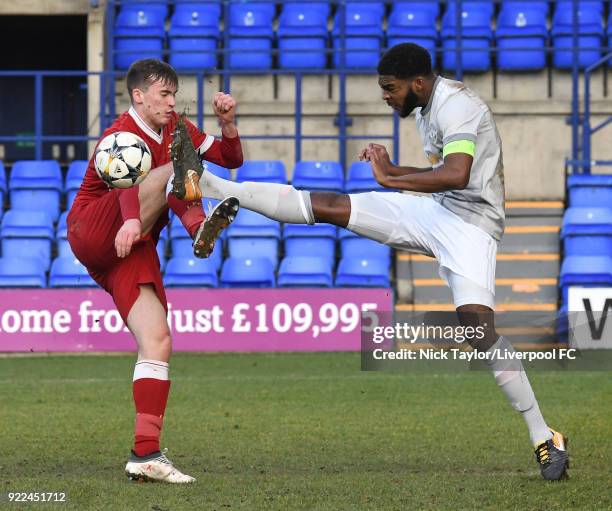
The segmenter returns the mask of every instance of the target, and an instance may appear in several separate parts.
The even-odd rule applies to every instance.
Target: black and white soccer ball
[[[96,148],[94,161],[96,172],[103,181],[112,187],[125,189],[137,185],[144,180],[150,170],[152,161],[151,152],[149,148],[142,138],[130,132],[115,132],[103,138]]]

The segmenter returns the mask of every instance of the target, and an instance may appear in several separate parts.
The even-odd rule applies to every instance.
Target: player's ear
[[[135,104],[142,104],[144,101],[143,92],[141,89],[135,88],[132,91],[132,102]]]

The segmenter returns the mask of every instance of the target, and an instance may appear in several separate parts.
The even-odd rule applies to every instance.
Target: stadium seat
[[[289,2],[284,4],[279,20],[279,25],[277,31],[279,55],[279,68],[284,69],[318,69],[326,67],[327,57],[325,51],[327,44],[328,33],[327,28],[327,18],[329,14],[329,4],[325,2]]]
[[[19,256],[9,257],[5,256],[0,258],[0,287],[17,287],[40,288],[45,288],[46,284],[45,269],[39,259],[35,257],[31,258],[29,257]]]
[[[73,256],[71,257],[58,257],[52,262],[49,278],[49,287],[53,288],[68,287],[98,287],[96,283],[89,274],[84,266]]]
[[[6,176],[6,172],[2,161],[0,161],[0,206],[0,210],[3,210],[4,202],[7,190]]]
[[[436,25],[437,7],[433,10],[430,4],[422,2],[398,2],[393,4],[393,9],[388,19],[387,36],[388,39],[387,46],[392,47],[398,44],[405,43],[412,43],[420,45],[428,50],[432,59],[432,67],[436,67],[436,47],[438,40],[438,33]]]
[[[2,255],[6,257],[38,257],[43,265],[45,271],[49,268],[51,256],[51,246],[54,235],[53,224],[48,214],[44,211],[8,210],[2,219],[0,231],[2,250]]]
[[[279,239],[268,237],[233,237],[229,236],[227,241],[228,253],[230,258],[252,257],[255,258],[265,258],[269,260],[275,270],[278,265],[279,257]]]
[[[131,9],[136,10],[141,9],[144,7],[148,10],[157,10],[165,18],[168,12],[168,5],[172,0],[121,0],[120,3],[123,9]],[[177,3],[182,0],[174,0]],[[116,4],[120,4],[117,1]]]
[[[344,188],[344,176],[342,167],[338,162],[326,161],[300,161],[295,165],[293,176],[292,183],[295,188],[309,190],[342,192]]]
[[[173,257],[168,261],[163,279],[164,285],[168,287],[207,287],[214,288],[218,287],[217,268],[211,259],[203,259],[183,257]]]
[[[160,238],[156,246],[156,249],[160,263],[160,271],[164,272],[167,262],[167,248],[168,244],[166,239],[162,239]]]
[[[228,288],[267,288],[275,286],[275,282],[274,269],[271,262],[266,258],[236,257],[229,257],[224,262],[221,274],[221,286]]]
[[[333,263],[335,259],[335,239],[327,237],[290,237],[285,239],[284,243],[285,251],[285,255],[294,257],[301,256],[307,256],[312,257],[317,256]]]
[[[562,300],[564,304],[568,304],[568,294],[569,288],[573,286],[582,287],[608,287],[612,286],[612,258],[608,256],[569,256],[564,259],[562,265],[560,275],[560,284],[562,295]]]
[[[335,225],[324,223],[317,223],[312,225],[302,224],[284,224],[283,231],[283,236],[285,239],[293,237],[306,237],[329,238],[335,240],[337,237],[338,229]]]
[[[546,13],[538,3],[534,7],[517,2],[509,2],[504,5],[498,17],[496,34],[498,50],[497,64],[499,69],[506,71],[529,70],[540,70],[546,66],[546,49],[548,35]]]
[[[55,237],[58,257],[75,257],[70,246],[67,239],[67,226],[66,222],[68,211],[66,211],[61,214],[57,225]]]
[[[569,256],[603,256],[612,254],[612,209],[604,208],[571,207],[565,211],[561,233],[561,237],[564,243],[565,254]]]
[[[569,207],[612,207],[612,175],[573,174],[569,176],[567,181],[569,193]]]
[[[274,36],[273,27],[273,21],[275,6],[273,2],[255,2],[253,3],[231,3],[229,9],[229,52],[226,56],[226,67],[233,69],[247,69],[266,70],[272,68],[272,58],[271,49]]]
[[[332,272],[333,262],[323,257],[311,256],[313,257],[299,256],[287,256],[282,260],[279,270],[277,283],[278,287],[332,287],[333,283]]]
[[[340,260],[336,276],[335,286],[340,287],[390,287],[389,272],[388,263],[381,258],[355,257],[345,257]]]
[[[367,258],[380,258],[387,262],[388,267],[391,263],[391,247],[378,242],[358,235],[353,232],[346,229],[340,229],[339,236],[342,257],[355,257],[356,255],[367,254]]]
[[[216,54],[217,44],[220,37],[219,25],[222,6],[218,3],[198,3],[177,4],[171,19],[170,27],[168,32],[170,53],[169,62],[176,70],[211,69],[217,67],[217,58]]]
[[[602,12],[599,2],[580,2],[578,14],[578,45],[580,49],[578,53],[578,64],[580,68],[584,68],[596,62],[601,56],[601,49],[604,32],[602,20]],[[571,69],[573,64],[573,51],[562,49],[574,47],[573,38],[573,15],[572,2],[561,1],[556,4],[551,32],[554,49],[553,60],[554,67],[562,69]]]
[[[234,237],[266,237],[280,239],[281,235],[280,222],[270,219],[256,212],[246,209],[240,209],[234,221],[227,230],[228,239]]]
[[[508,7],[515,9],[536,9],[543,13],[546,16],[548,13],[548,0],[502,0],[501,5],[502,10]]]
[[[220,166],[211,162],[205,161],[206,170],[217,176],[227,180],[231,180],[231,173],[229,169]]]
[[[373,2],[364,3],[358,2],[346,3],[345,12],[344,30],[345,40],[345,55],[344,68],[376,68],[381,54],[381,49],[384,37],[383,26],[384,4]],[[334,67],[338,68],[342,67],[341,53],[342,43],[341,37],[343,28],[341,23],[340,10],[335,15],[333,31],[334,59]]]
[[[56,160],[28,161],[22,160],[15,163],[10,173],[9,186],[11,208],[17,210],[34,210],[47,212],[53,222],[57,221],[60,211],[60,197],[63,186],[61,170]]]
[[[419,0],[397,0],[392,3],[396,6],[400,4],[409,4],[409,8],[421,10],[425,9],[426,10],[430,11],[434,18],[438,17],[440,10],[440,3],[436,0],[427,1]]]
[[[121,9],[115,21],[114,33],[115,69],[127,70],[131,63],[136,60],[148,58],[162,59],[163,44],[165,36],[165,13],[158,8],[139,4],[134,6],[127,6]]]
[[[88,161],[84,160],[75,160],[70,163],[67,171],[64,189],[66,196],[66,209],[69,210],[80,187],[87,169]]]
[[[345,191],[348,193],[357,193],[373,191],[388,191],[377,182],[374,177],[372,168],[370,162],[359,161],[351,163],[348,173],[348,178],[345,185]]]
[[[491,18],[493,11],[493,4],[474,2],[462,2],[462,11],[461,44],[463,48],[461,55],[461,63],[463,71],[482,72],[489,70],[491,61],[489,51],[493,38],[491,26]],[[455,70],[457,66],[456,57],[456,36],[457,32],[455,4],[450,4],[443,17],[441,34],[443,50],[443,56],[442,65],[445,70]]]
[[[260,182],[268,182],[273,183],[286,184],[287,180],[285,167],[282,161],[274,160],[264,160],[256,161],[252,160],[250,161],[245,161],[241,168],[237,168],[236,179],[237,182],[251,181]]]

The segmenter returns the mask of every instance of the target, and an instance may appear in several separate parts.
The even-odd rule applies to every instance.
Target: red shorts
[[[87,269],[92,278],[111,295],[123,320],[127,325],[127,317],[140,293],[139,285],[152,284],[159,299],[167,312],[167,304],[156,246],[161,230],[167,222],[167,214],[162,215],[150,233],[132,247],[130,254],[124,258],[119,258],[116,253],[115,238],[123,223],[117,190],[112,191],[98,198],[72,208],[67,218],[68,230],[68,240],[74,254]]]

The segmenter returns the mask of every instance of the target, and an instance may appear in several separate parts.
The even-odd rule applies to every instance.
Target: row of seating
[[[57,222],[60,212],[62,194],[66,193],[66,210],[70,208],[82,181],[88,162],[83,160],[73,161],[69,166],[64,180],[59,163],[54,160],[23,160],[14,163],[7,183],[5,169],[0,160],[0,204],[4,203],[4,196],[8,191],[11,208],[29,210],[34,209],[47,212],[53,222]],[[353,193],[374,190],[383,190],[381,186],[374,180],[370,164],[366,162],[353,162],[349,168],[346,181],[342,167],[338,162],[324,161],[320,162],[304,161],[297,163],[294,169],[292,184],[299,188]],[[263,181],[281,183],[287,183],[287,174],[283,162],[274,160],[246,161],[236,172],[237,181]],[[230,170],[207,162],[209,170],[222,177],[230,180]]]
[[[449,3],[442,17],[440,31],[438,25],[439,4],[432,2],[394,2],[385,24],[385,4],[381,2],[347,2],[344,23],[339,19],[339,11],[333,16],[333,28],[328,32],[329,2],[284,2],[278,21],[278,28],[274,30],[276,6],[274,2],[230,3],[227,27],[228,43],[225,66],[232,69],[269,70],[273,64],[272,48],[277,45],[279,69],[321,69],[327,67],[329,51],[333,53],[333,67],[342,67],[340,34],[344,29],[345,68],[375,68],[384,47],[390,47],[402,42],[416,42],[429,50],[436,66],[436,47],[442,46],[442,69],[453,70],[457,67],[455,50],[458,29],[455,3]],[[487,71],[491,66],[490,48],[495,40],[497,45],[497,67],[502,70],[536,70],[546,67],[547,44],[554,45],[553,66],[564,69],[572,68],[573,26],[572,1],[566,0],[557,1],[549,32],[547,20],[548,3],[544,1],[504,1],[493,28],[494,2],[463,1],[461,14],[462,68],[468,71]],[[221,5],[217,2],[176,3],[166,32],[166,5],[146,3],[124,3],[116,18],[114,30],[115,68],[126,70],[135,59],[150,57],[163,58],[166,35],[168,39],[169,62],[179,70],[213,69],[218,66],[217,54],[222,39],[221,24]],[[579,65],[584,68],[599,59],[605,46],[604,11],[602,1],[579,0],[578,20]],[[612,22],[608,21],[608,46],[612,46]]]
[[[342,258],[334,275],[333,268],[323,258],[302,256],[284,258],[277,274],[267,258],[253,257],[232,257],[225,260],[220,275],[210,260],[178,257],[169,260],[163,279],[166,287],[224,287],[228,288],[311,287],[390,287],[389,268],[384,260],[355,257]],[[98,286],[75,257],[59,257],[54,260],[47,280],[44,268],[38,258],[18,257],[0,257],[0,288],[15,287],[42,288],[80,288]]]
[[[210,259],[217,270],[221,268],[225,247],[229,257],[240,257],[245,255],[267,258],[275,270],[278,266],[280,255],[291,256],[316,256],[333,265],[339,247],[338,257],[346,257],[352,254],[361,254],[390,261],[391,253],[389,247],[358,236],[351,232],[328,224],[304,225],[285,225],[248,210],[241,210],[232,226],[224,232],[223,238],[217,245]],[[60,257],[74,257],[68,241],[66,220],[67,212],[63,212],[55,230],[48,214],[42,211],[8,210],[0,223],[0,243],[2,256],[15,257],[31,255],[40,259],[46,271],[50,268],[52,256],[56,253]],[[182,225],[179,218],[175,216],[168,227],[162,230],[157,247],[162,269],[170,257],[192,257],[192,240]]]
[[[612,175],[570,175],[568,179],[568,189],[569,207],[565,212],[561,232],[564,248],[564,255],[559,282],[561,290],[561,307],[559,317],[559,333],[561,338],[567,338],[568,326],[568,296],[570,287],[612,287]]]

